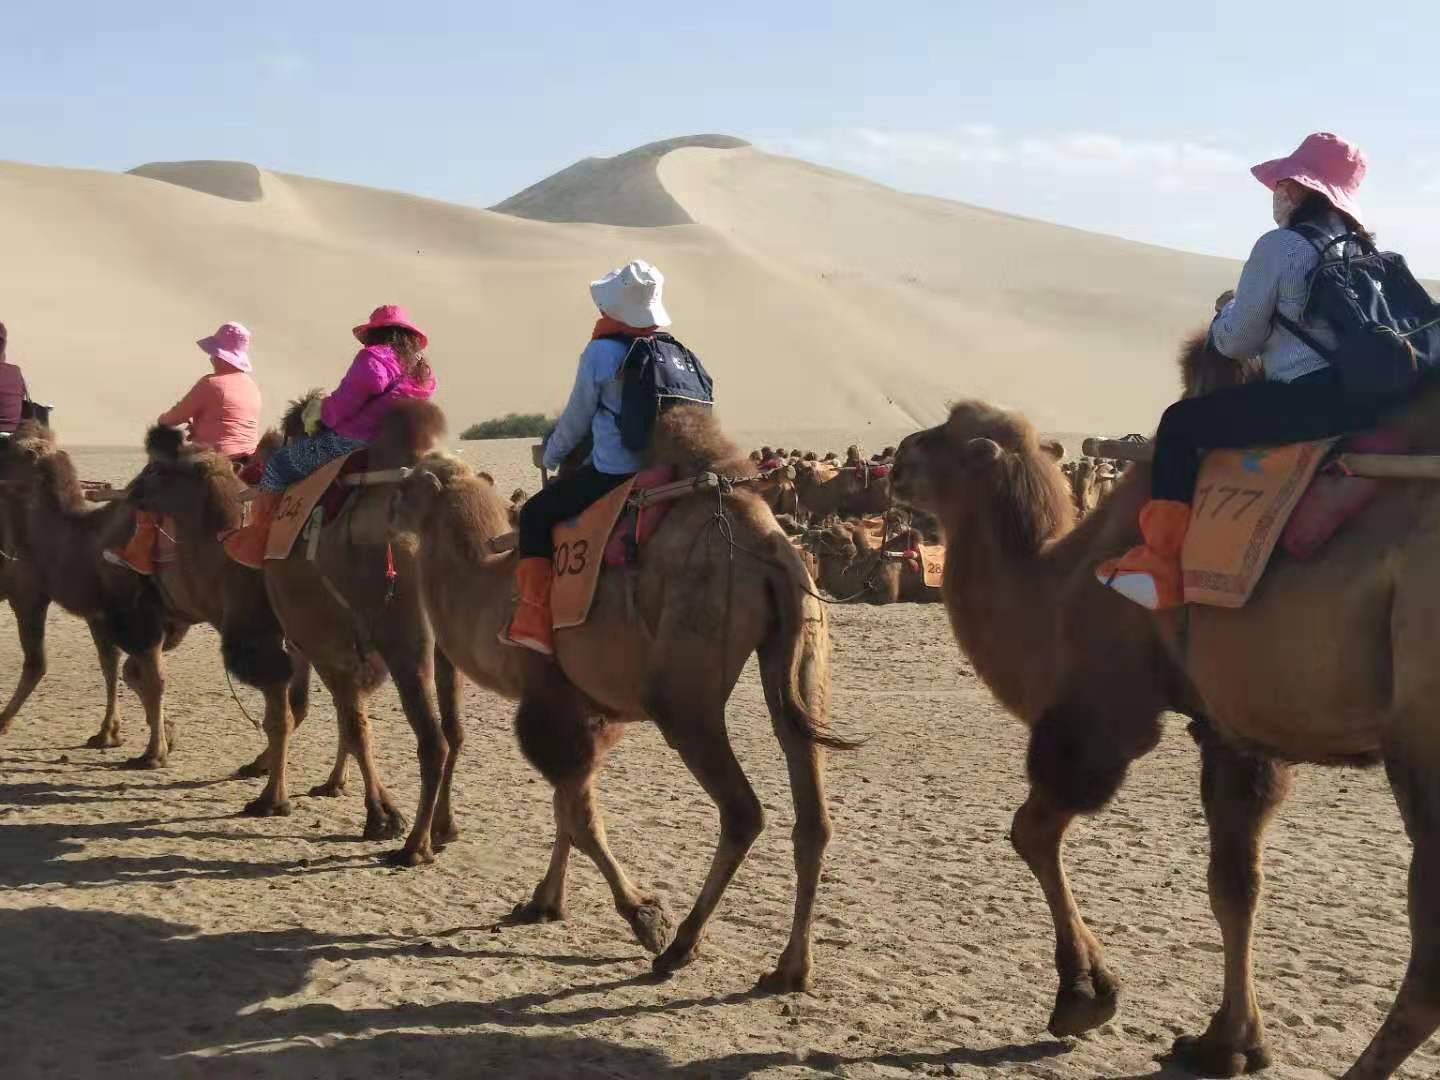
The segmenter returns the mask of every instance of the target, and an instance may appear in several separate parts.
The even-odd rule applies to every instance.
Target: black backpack
[[[1360,394],[1390,394],[1411,388],[1425,370],[1440,365],[1440,308],[1411,273],[1402,255],[1378,251],[1369,239],[1353,232],[1333,238],[1315,225],[1304,223],[1290,227],[1319,251],[1321,262],[1312,272],[1302,318],[1306,323],[1328,327],[1336,339],[1335,347],[1324,346],[1300,324],[1276,312],[1275,320],[1332,364],[1344,388]]]
[[[620,375],[623,380],[621,407],[616,417],[623,447],[635,453],[649,449],[656,419],[663,411],[676,405],[714,406],[713,381],[697,356],[669,334],[658,332],[650,336],[633,338],[617,336],[613,339],[629,343],[629,349],[620,368]]]

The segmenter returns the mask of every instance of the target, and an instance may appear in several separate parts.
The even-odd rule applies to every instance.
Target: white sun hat
[[[670,326],[671,320],[663,304],[664,277],[659,269],[642,260],[636,260],[623,267],[613,271],[590,285],[591,296],[601,313],[629,326],[637,328]]]

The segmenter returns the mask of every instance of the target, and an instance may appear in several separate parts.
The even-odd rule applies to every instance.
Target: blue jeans
[[[272,455],[266,464],[260,486],[263,491],[279,492],[307,477],[328,463],[364,447],[366,443],[326,430],[284,446]]]

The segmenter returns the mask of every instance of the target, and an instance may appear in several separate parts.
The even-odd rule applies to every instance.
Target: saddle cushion
[[[1344,475],[1337,470],[1321,469],[1293,511],[1282,536],[1281,545],[1288,555],[1302,559],[1310,557],[1347,522],[1361,514],[1379,493],[1381,483],[1378,479]],[[1409,450],[1409,440],[1403,432],[1394,428],[1382,428],[1350,437],[1342,444],[1343,448],[1360,453],[1403,453]]]

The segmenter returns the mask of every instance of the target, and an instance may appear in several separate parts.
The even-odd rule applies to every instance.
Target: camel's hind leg
[[[159,769],[167,763],[170,741],[164,710],[165,662],[159,644],[130,656],[124,666],[126,681],[141,699],[150,731],[150,738],[145,752],[124,762],[124,767],[134,769]]]
[[[624,733],[622,724],[601,722],[587,715],[587,703],[556,667],[533,677],[516,714],[516,732],[523,754],[553,784],[556,836],[547,873],[528,902],[517,906],[510,918],[513,922],[542,922],[563,919],[566,871],[571,844],[590,858],[610,885],[616,910],[629,924],[638,941],[651,953],[659,953],[670,941],[673,923],[660,899],[639,892],[610,851],[602,816],[594,795],[594,780],[607,753]]]
[[[1202,751],[1202,798],[1210,832],[1209,890],[1212,908],[1220,927],[1225,951],[1225,984],[1221,1005],[1203,1036],[1183,1036],[1174,1044],[1175,1057],[1187,1068],[1201,1076],[1234,1076],[1264,1068],[1270,1062],[1252,978],[1253,923],[1261,892],[1264,831],[1293,784],[1292,766],[1243,754],[1229,747],[1204,721],[1196,721],[1189,727]]]
[[[344,762],[348,753],[353,753],[358,763],[363,783],[366,818],[363,837],[368,840],[393,840],[405,835],[408,823],[385,786],[374,758],[373,745],[364,694],[353,680],[342,676],[324,680],[334,700],[340,732],[339,762]]]
[[[267,739],[268,775],[266,786],[258,797],[244,806],[242,814],[255,817],[289,816],[294,808],[288,795],[288,748],[293,729],[285,683],[270,683],[263,687],[265,706],[263,725]]]
[[[23,604],[12,598],[10,604],[16,620],[23,661],[19,680],[9,701],[0,713],[0,736],[8,732],[15,717],[46,673],[47,665],[45,649],[45,624],[50,602],[44,598]],[[101,745],[92,739],[87,745],[96,746]],[[101,661],[104,669],[104,657],[102,652]]]
[[[387,656],[387,662],[415,737],[420,776],[420,791],[415,821],[403,847],[389,857],[394,865],[411,867],[433,863],[435,856],[432,832],[442,775],[449,751],[439,720],[435,700],[430,657],[427,653],[423,662],[394,662]]]
[[[1386,770],[1414,849],[1407,883],[1412,944],[1410,960],[1397,997],[1383,1025],[1354,1066],[1345,1075],[1346,1080],[1379,1080],[1389,1076],[1440,1027],[1440,779],[1440,766],[1431,731],[1421,730],[1411,739],[1385,747]]]
[[[119,709],[119,688],[120,650],[112,641],[108,640],[99,624],[92,621],[89,626],[106,689],[105,713],[99,731],[87,741],[86,746],[92,748],[113,748],[120,745],[121,739]]]

